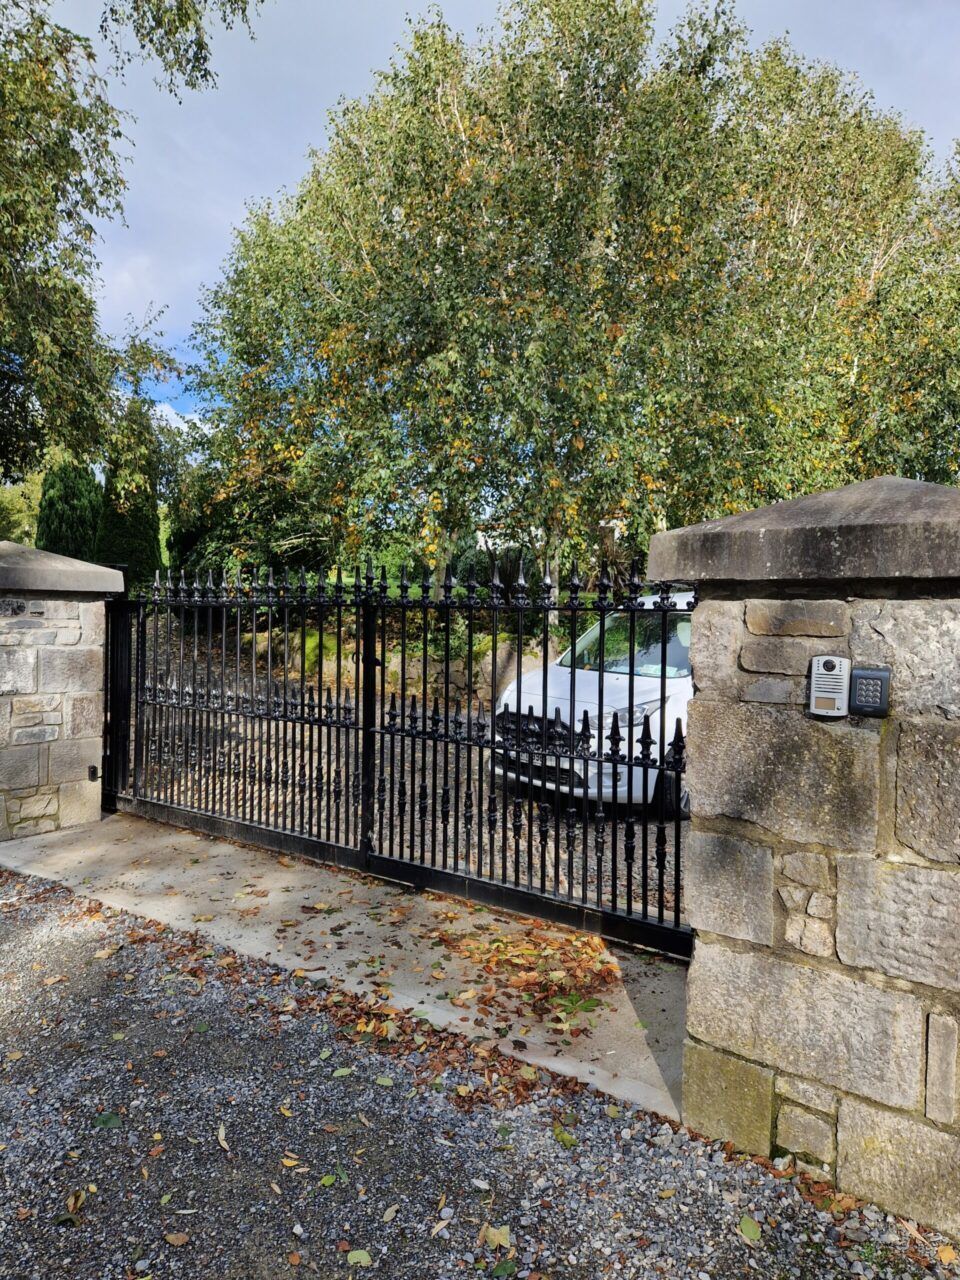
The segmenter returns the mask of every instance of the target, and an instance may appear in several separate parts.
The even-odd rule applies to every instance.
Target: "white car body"
[[[603,676],[585,660],[598,648],[599,623],[577,640],[578,663],[573,680],[572,648],[546,667],[546,700],[542,665],[510,683],[499,701],[497,742],[507,749],[497,752],[497,775],[533,782],[541,788],[591,800],[639,805],[653,801],[662,753],[667,757],[678,719],[685,736],[687,706],[694,692],[689,663],[690,610],[693,605],[693,593],[677,593],[673,598],[677,610],[667,613],[669,645],[665,680],[660,673],[660,639],[663,614],[656,606],[658,596],[642,596],[643,610],[636,612],[632,722],[630,715],[631,687],[629,664],[624,657],[610,659],[605,651]],[[575,741],[582,728],[584,713],[589,716],[593,757],[610,752],[609,735],[616,712],[621,740],[618,751],[623,758],[640,756],[644,717],[648,714],[652,742],[649,759],[653,768],[570,756],[569,729],[572,725]],[[517,749],[515,732],[504,740],[502,713],[516,714],[519,705],[521,730],[532,726],[532,741],[542,740],[541,716],[546,715],[547,753]],[[629,613],[614,610],[605,617],[604,638],[623,636],[629,625]],[[548,746],[558,710],[563,730],[563,743],[557,755]],[[602,749],[596,732],[602,722]],[[645,632],[654,645],[641,644]]]

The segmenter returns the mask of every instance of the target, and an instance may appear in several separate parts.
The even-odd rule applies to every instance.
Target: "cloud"
[[[247,204],[295,186],[306,170],[308,150],[325,142],[327,113],[339,99],[369,92],[375,70],[388,64],[395,46],[406,38],[405,7],[394,0],[353,0],[347,5],[318,0],[276,0],[255,16],[255,41],[240,30],[214,33],[214,64],[220,81],[216,89],[185,95],[181,103],[156,87],[150,67],[130,66],[123,82],[110,85],[116,103],[135,117],[126,128],[132,145],[127,172],[126,226],[116,222],[102,228],[100,307],[106,330],[120,332],[128,315],[140,320],[152,307],[165,306],[164,327],[175,346],[185,343],[197,314],[201,286],[214,283]],[[739,0],[738,12],[760,42],[787,32],[802,52],[856,70],[882,106],[901,110],[908,122],[926,128],[942,157],[960,128],[960,98],[954,92],[956,52],[960,30],[960,7],[947,0]],[[496,22],[496,0],[440,0],[449,25],[468,34]],[[94,31],[100,6],[89,0],[60,0],[57,16],[88,34]],[[686,9],[686,0],[661,0],[656,31],[663,36]],[[415,13],[427,10],[426,0],[407,0]]]

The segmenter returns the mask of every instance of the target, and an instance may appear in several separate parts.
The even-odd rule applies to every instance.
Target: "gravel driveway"
[[[77,1280],[185,1277],[252,1280],[299,1275],[405,1277],[440,1280],[476,1275],[553,1280],[592,1280],[596,1276],[728,1278],[743,1276],[818,1280],[834,1276],[956,1276],[947,1241],[848,1200],[802,1193],[795,1181],[560,1077],[499,1056],[494,1046],[435,1030],[370,996],[367,1000],[214,948],[194,937],[104,908],[41,880],[0,872],[0,1181],[0,1275],[18,1280],[65,1275]]]

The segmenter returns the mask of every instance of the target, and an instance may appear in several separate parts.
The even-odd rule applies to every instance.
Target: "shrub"
[[[37,548],[83,560],[90,560],[94,557],[104,492],[89,466],[67,459],[48,470],[43,478],[35,541]]]

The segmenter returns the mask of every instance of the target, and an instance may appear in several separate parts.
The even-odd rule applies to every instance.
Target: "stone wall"
[[[0,840],[95,820],[100,816],[103,703],[104,600],[24,591],[0,590]]]
[[[690,975],[683,1108],[688,1125],[760,1154],[793,1154],[800,1168],[910,1215],[960,1234],[960,599],[708,599],[694,613],[692,658],[697,692],[689,716],[689,782],[695,815],[686,872],[688,918],[698,934]],[[817,721],[804,712],[809,659],[827,652],[893,667],[890,718]]]
[[[688,722],[689,784],[693,817],[684,887],[688,918],[696,934],[688,988],[683,1117],[690,1126],[753,1153],[793,1158],[800,1169],[896,1211],[960,1235],[960,489],[888,477],[655,536],[648,570],[655,579],[699,582],[702,600],[693,614],[692,657],[695,691]],[[817,719],[806,712],[810,659],[828,653],[892,668],[889,717]]]

